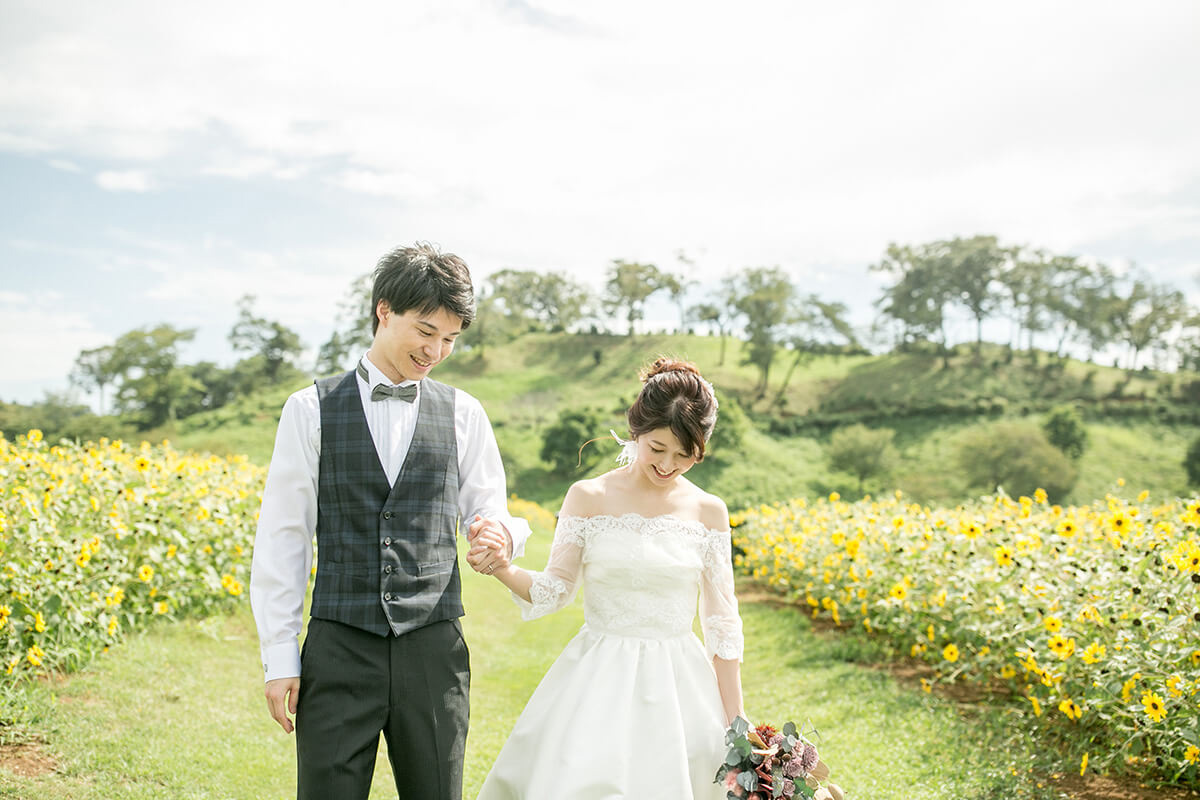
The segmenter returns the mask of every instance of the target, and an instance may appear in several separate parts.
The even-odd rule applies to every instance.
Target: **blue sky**
[[[1140,268],[1183,289],[1200,305],[1200,47],[1200,6],[1193,2],[859,2],[832,4],[753,0],[739,4],[625,1],[342,3],[259,2],[56,4],[0,0],[0,399],[29,401],[64,388],[74,356],[138,326],[165,322],[199,329],[184,358],[233,362],[226,340],[239,295],[257,294],[259,312],[295,328],[312,351],[328,336],[345,287],[393,246],[425,238],[465,257],[479,280],[501,267],[562,270],[595,287],[611,258],[639,259],[673,270],[683,249],[702,283],[744,266],[780,265],[807,291],[850,304],[855,322],[868,325],[879,282],[866,269],[892,243],[979,233]],[[655,313],[674,319],[666,302]]]

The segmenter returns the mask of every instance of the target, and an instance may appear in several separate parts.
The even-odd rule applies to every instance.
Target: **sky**
[[[597,290],[612,259],[648,261],[695,278],[694,303],[722,276],[748,266],[780,266],[804,292],[849,305],[854,323],[869,326],[882,283],[868,268],[892,244],[980,234],[1141,270],[1200,298],[1200,2],[872,1],[868,2],[583,0],[455,0],[339,3],[116,0],[106,3],[0,1],[0,400],[30,402],[64,389],[76,355],[140,326],[164,323],[197,330],[183,360],[234,363],[227,339],[241,295],[255,294],[257,313],[298,330],[311,357],[335,326],[338,302],[352,282],[394,246],[425,239],[465,258],[478,284],[501,268],[563,271]],[[676,318],[666,301],[653,310],[649,324]]]

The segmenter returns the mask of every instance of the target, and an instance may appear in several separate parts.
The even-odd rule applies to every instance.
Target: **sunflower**
[[[1098,663],[1104,659],[1106,655],[1106,646],[1094,641],[1084,650],[1081,656],[1082,660],[1087,664],[1094,664]]]
[[[1066,637],[1061,634],[1055,634],[1050,639],[1048,643],[1050,648],[1060,659],[1065,660],[1069,658],[1074,654],[1075,648],[1075,639]]]
[[[1163,699],[1155,693],[1147,691],[1142,694],[1142,704],[1147,715],[1153,722],[1160,722],[1165,718],[1167,714]]]

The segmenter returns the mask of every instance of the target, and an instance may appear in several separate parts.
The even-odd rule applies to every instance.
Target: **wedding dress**
[[[647,517],[626,513],[619,516],[560,516],[548,564],[544,572],[532,572],[531,604],[513,594],[526,620],[566,607],[583,583],[585,624],[547,672],[522,713],[484,783],[477,800],[610,800],[616,798],[669,798],[673,800],[725,800],[726,789],[712,780],[725,755],[726,721],[711,657],[741,660],[743,639],[734,590],[729,533],[669,516]],[[692,632],[698,601],[704,645]]]

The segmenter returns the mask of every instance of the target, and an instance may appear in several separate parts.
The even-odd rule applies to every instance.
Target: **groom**
[[[463,614],[455,534],[461,520],[467,521],[471,566],[485,573],[505,565],[530,536],[528,524],[507,514],[504,468],[488,418],[475,398],[426,376],[451,353],[457,339],[474,319],[475,303],[469,272],[462,259],[422,243],[385,254],[374,272],[372,345],[353,370],[317,382],[289,397],[283,409],[264,492],[253,558],[250,595],[260,639],[269,711],[287,734],[296,729],[299,800],[367,799],[382,732],[400,798],[459,800],[468,716],[469,658],[459,619]],[[310,618],[302,652],[298,647],[305,593],[312,568],[314,531],[318,548]]]

